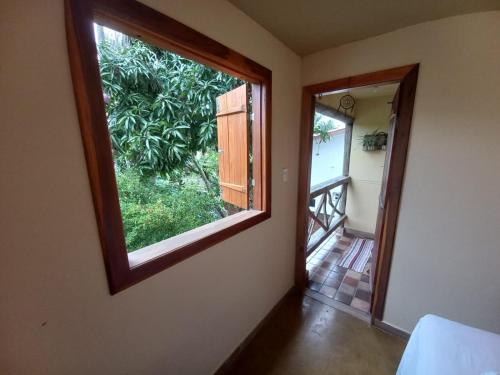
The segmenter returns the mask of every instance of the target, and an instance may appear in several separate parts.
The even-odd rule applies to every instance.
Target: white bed
[[[474,328],[433,315],[427,315],[420,319],[412,334],[405,350],[396,375],[490,375],[500,375],[500,335]]]

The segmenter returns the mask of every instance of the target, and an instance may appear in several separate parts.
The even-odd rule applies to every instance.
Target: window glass
[[[95,23],[94,31],[98,54],[98,61],[107,118],[127,251],[131,252],[250,208],[252,204],[250,156],[251,88],[245,81]]]

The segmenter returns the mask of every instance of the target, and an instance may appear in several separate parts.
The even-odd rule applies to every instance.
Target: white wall
[[[311,171],[311,180],[310,185],[313,186],[329,179],[342,175],[343,171],[344,136],[345,132],[344,130],[334,133],[328,141],[318,145],[315,140],[313,143]]]
[[[303,59],[302,73],[303,85],[417,62],[421,62],[407,165],[384,319],[387,323],[410,331],[419,317],[427,313],[434,313],[500,333],[500,170],[499,166],[500,154],[500,12],[496,11],[454,17],[417,25],[308,56]]]
[[[228,2],[196,0],[147,0],[148,4],[255,60],[273,71],[273,128],[272,150],[273,176],[272,219],[248,230],[114,296],[109,296],[77,117],[66,49],[63,1],[24,1],[6,0],[0,4],[0,43],[1,47],[0,102],[2,115],[0,135],[0,243],[2,260],[0,269],[0,374],[210,374],[220,365],[293,284],[298,158],[298,131],[300,104],[300,58]],[[289,183],[281,182],[281,168],[289,167]]]

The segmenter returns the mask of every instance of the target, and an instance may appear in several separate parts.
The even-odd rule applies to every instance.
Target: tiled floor
[[[355,237],[349,236],[343,236],[336,232],[308,257],[306,267],[309,272],[309,289],[326,297],[334,301],[342,303],[368,315],[370,307],[371,293],[369,282],[369,275],[371,263],[371,258],[368,262],[362,273],[338,266],[342,254],[348,249]]]

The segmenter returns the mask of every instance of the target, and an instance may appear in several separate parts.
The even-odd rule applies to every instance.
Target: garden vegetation
[[[99,38],[98,48],[100,72],[105,99],[107,115],[127,248],[129,252],[216,220],[227,215],[221,200],[218,181],[218,164],[216,132],[216,97],[242,84],[238,79],[195,62],[121,34],[119,38]]]

